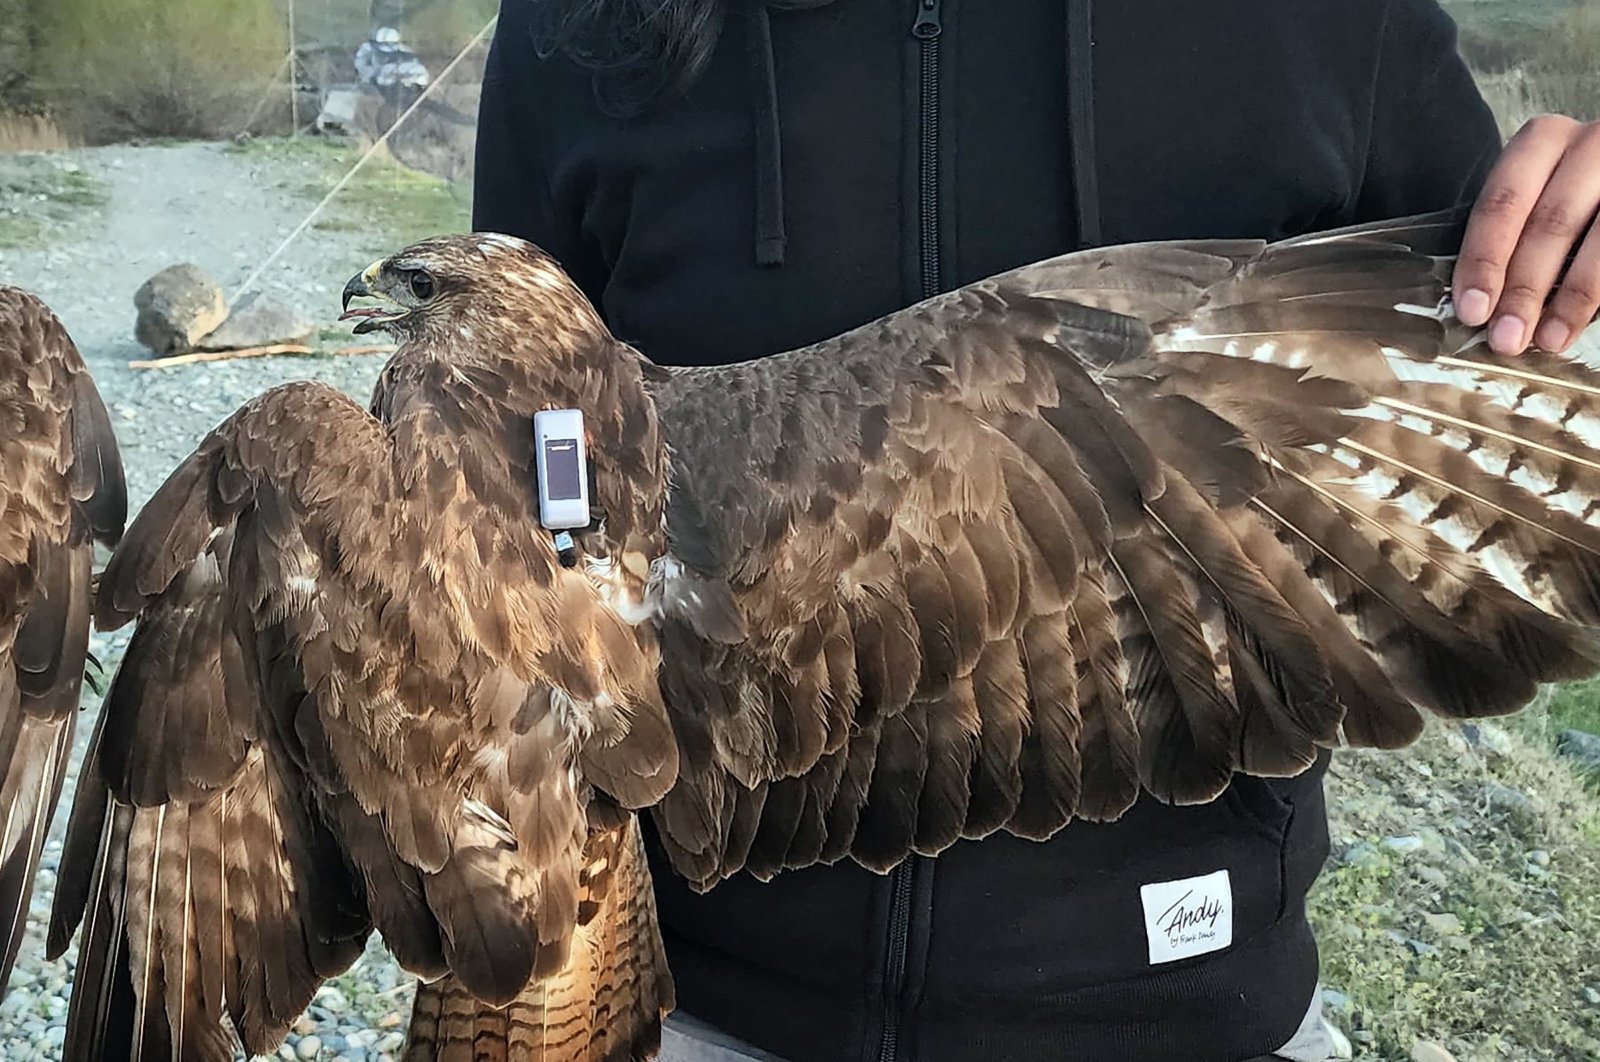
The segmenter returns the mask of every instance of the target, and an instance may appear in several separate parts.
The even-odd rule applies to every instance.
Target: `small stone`
[[[1529,862],[1524,867],[1524,872],[1529,876],[1539,881],[1547,880],[1550,876],[1550,871],[1543,866]]]
[[[1454,1056],[1441,1045],[1431,1041],[1423,1041],[1416,1042],[1411,1053],[1412,1062],[1456,1062]]]
[[[1405,942],[1408,948],[1416,955],[1420,957],[1426,957],[1438,954],[1439,949],[1435,946],[1414,938],[1407,938]]]
[[[1414,868],[1414,872],[1419,879],[1431,886],[1438,889],[1444,889],[1448,884],[1449,880],[1447,875],[1441,870],[1431,865],[1425,864],[1419,864]]]
[[[1529,852],[1527,859],[1532,864],[1541,867],[1548,867],[1551,860],[1550,852],[1540,849]]]
[[[296,1053],[297,1059],[308,1060],[316,1059],[322,1048],[322,1044],[319,1037],[313,1035],[302,1038],[299,1042]]]
[[[388,1033],[379,1040],[375,1046],[378,1051],[386,1053],[392,1052],[401,1048],[405,1041],[405,1035],[397,1030]]]
[[[302,1036],[309,1035],[316,1031],[317,1025],[316,1021],[309,1015],[303,1015],[296,1020],[292,1026],[292,1031],[296,1034]]]
[[[342,991],[336,987],[330,985],[326,985],[318,991],[315,997],[320,1005],[332,1014],[342,1014],[349,1009],[349,1000]]]
[[[63,1025],[49,1027],[45,1032],[44,1037],[45,1043],[49,1046],[59,1050],[64,1044],[66,1033],[66,1027]]]
[[[1586,985],[1583,989],[1583,997],[1590,1005],[1600,1006],[1600,990],[1593,986]]]
[[[1383,845],[1390,850],[1402,854],[1409,854],[1420,850],[1425,846],[1422,838],[1415,836],[1398,836],[1383,839]]]
[[[185,263],[167,268],[146,281],[135,294],[134,300],[137,316],[135,334],[138,341],[160,357],[194,350],[197,340],[213,331],[226,319],[228,312],[221,288],[195,265]]]
[[[1324,1006],[1335,1014],[1342,1014],[1349,1011],[1353,1005],[1350,997],[1343,993],[1331,988],[1324,987],[1321,991],[1321,996]]]
[[[1417,773],[1425,777],[1432,778],[1434,775],[1432,768],[1425,762],[1419,759],[1412,759],[1407,761],[1408,765]]]
[[[1432,931],[1442,936],[1456,936],[1461,934],[1464,928],[1459,917],[1452,913],[1428,913],[1423,915],[1423,920]]]
[[[1367,841],[1358,841],[1348,847],[1341,856],[1341,861],[1346,865],[1359,868],[1369,867],[1382,862],[1382,857],[1377,848],[1371,843]]]
[[[279,1048],[278,1057],[285,1060],[292,1062],[297,1059],[296,1049],[293,1045],[286,1043]]]
[[[385,1029],[391,1029],[401,1025],[403,1020],[400,1014],[391,1012],[385,1015],[378,1023],[380,1028]]]

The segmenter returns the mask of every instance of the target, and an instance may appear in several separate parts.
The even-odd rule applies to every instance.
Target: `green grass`
[[[89,210],[98,209],[108,200],[105,188],[95,177],[46,155],[17,155],[0,159],[0,249],[36,245],[48,232]]]
[[[363,234],[366,238],[362,249],[375,255],[390,253],[425,236],[470,231],[470,208],[466,192],[441,179],[400,165],[383,150],[370,159],[329,205],[312,227],[320,231]],[[289,174],[287,188],[312,203],[320,200],[357,161],[364,149],[353,142],[316,137],[258,139],[231,150],[273,161],[275,170]]]
[[[1348,996],[1352,1005],[1330,1015],[1354,1039],[1357,1059],[1403,1062],[1421,1038],[1444,1044],[1460,1062],[1600,1059],[1600,1007],[1585,994],[1600,988],[1600,803],[1550,751],[1542,708],[1484,729],[1493,740],[1475,747],[1450,727],[1438,725],[1414,749],[1399,753],[1340,753],[1328,788],[1335,858],[1312,893],[1311,910],[1322,947],[1324,983]],[[1524,795],[1527,805],[1508,810],[1486,798],[1496,785]],[[1420,836],[1421,849],[1404,853],[1384,846],[1385,837]],[[1359,858],[1338,859],[1361,841]]]
[[[1549,711],[1550,724],[1555,729],[1578,729],[1600,736],[1600,679],[1592,679],[1582,682],[1572,683],[1559,688],[1552,698]]]

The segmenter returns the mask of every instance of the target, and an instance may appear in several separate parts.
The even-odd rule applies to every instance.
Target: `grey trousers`
[[[663,1034],[663,1048],[659,1062],[785,1062],[781,1058],[732,1038],[689,1015],[677,1012],[668,1019]],[[1320,990],[1313,1000],[1299,1030],[1274,1056],[1284,1062],[1330,1062],[1337,1057],[1334,1039],[1322,1017]]]

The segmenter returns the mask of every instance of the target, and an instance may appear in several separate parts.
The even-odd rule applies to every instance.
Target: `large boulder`
[[[146,281],[136,294],[134,300],[138,314],[135,332],[137,340],[159,357],[194,351],[199,340],[218,328],[229,315],[222,289],[196,265],[185,263],[166,268]]]
[[[1557,749],[1559,754],[1571,761],[1583,773],[1591,774],[1600,780],[1600,736],[1575,729],[1567,729],[1560,732],[1557,739]]]
[[[220,326],[197,342],[198,349],[210,351],[231,350],[299,342],[311,336],[317,326],[286,304],[271,298],[250,293],[239,300]]]

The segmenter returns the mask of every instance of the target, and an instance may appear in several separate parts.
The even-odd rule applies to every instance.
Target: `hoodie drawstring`
[[[750,92],[754,108],[755,172],[755,258],[758,265],[766,267],[782,265],[785,259],[786,241],[784,222],[782,151],[774,57],[768,0],[755,0],[748,37]]]
[[[1066,59],[1068,86],[1068,123],[1079,249],[1098,246],[1103,242],[1095,147],[1093,73],[1092,0],[1066,0]]]

